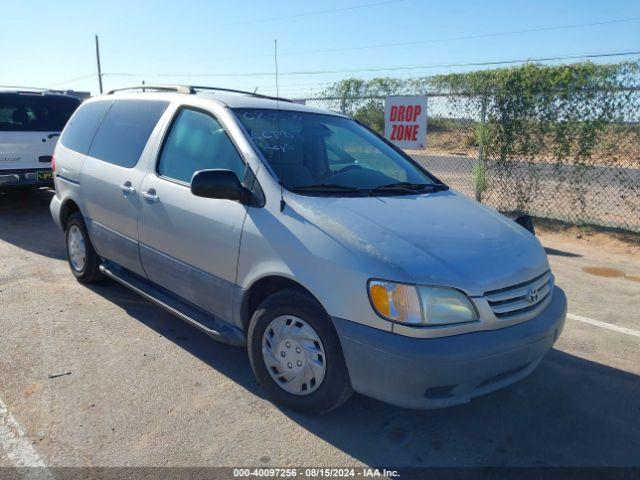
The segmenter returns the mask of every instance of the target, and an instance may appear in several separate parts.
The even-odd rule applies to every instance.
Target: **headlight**
[[[451,288],[433,287],[417,287],[422,302],[424,321],[425,325],[445,325],[473,321],[477,320],[476,312],[467,296],[460,291]]]
[[[477,316],[473,307],[465,294],[453,288],[417,286],[379,280],[370,280],[368,286],[370,299],[373,307],[378,314],[387,319],[392,321],[414,325],[435,326],[467,322],[477,320]]]
[[[376,280],[369,280],[369,287],[370,298],[375,310],[382,316],[387,319],[399,322],[413,324],[422,324],[421,306],[416,287],[412,285]]]

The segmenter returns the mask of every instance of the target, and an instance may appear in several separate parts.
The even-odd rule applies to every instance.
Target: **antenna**
[[[280,185],[280,212],[283,212],[286,205],[286,203],[284,199],[283,191],[283,187],[284,186]]]
[[[276,106],[279,111],[279,96],[278,61],[277,54],[278,50],[278,46],[277,39],[274,39],[274,56],[275,72],[276,94]],[[283,212],[286,205],[286,203],[284,199],[283,188],[282,184],[280,184],[280,212]],[[278,130],[280,129],[279,124],[279,114],[277,117]],[[282,154],[282,152],[279,153]]]
[[[278,46],[277,39],[274,39],[274,53],[275,73],[276,93],[276,97],[279,97],[278,66],[278,61],[277,54]]]

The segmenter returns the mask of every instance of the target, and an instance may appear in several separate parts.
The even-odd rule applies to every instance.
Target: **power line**
[[[288,15],[284,15],[249,21],[242,21],[219,24],[218,26],[224,26],[237,25],[249,23],[257,23],[277,21],[300,18],[310,16],[322,15],[340,12],[349,11],[360,9],[380,6],[402,2],[407,0],[386,0],[373,3],[352,6],[332,9],[314,11]]]
[[[640,55],[640,50],[636,51],[613,52],[594,54],[584,54],[534,58],[496,61],[441,64],[398,66],[386,67],[374,67],[358,69],[340,70],[308,71],[280,72],[279,76],[293,76],[316,75],[351,73],[371,73],[387,71],[464,67],[475,67],[505,65],[530,62],[538,62],[612,57]],[[200,77],[231,77],[238,78],[249,77],[272,76],[274,72],[230,73],[196,73],[192,74],[176,73],[145,73],[115,72],[113,73],[103,73],[103,76],[118,77],[173,77],[177,78]],[[331,83],[331,81],[323,82],[284,84],[279,87],[287,89],[294,87],[321,86]],[[60,81],[49,85],[49,88],[93,77],[96,73],[91,73],[64,81]],[[259,86],[264,89],[268,86]]]
[[[370,49],[389,48],[429,44],[463,40],[472,40],[521,34],[552,31],[556,30],[571,29],[587,27],[607,25],[639,21],[640,17],[631,17],[606,21],[578,24],[561,25],[555,26],[541,27],[530,29],[501,32],[478,34],[443,38],[408,42],[390,43],[328,49],[287,52],[279,54],[282,56],[302,55],[324,53],[334,53],[348,51],[353,51]]]
[[[358,69],[309,72],[287,72],[281,74],[283,75],[309,75],[331,73],[352,73],[369,72],[388,71],[407,70],[422,69],[443,68],[505,65],[521,63],[536,62],[540,62],[581,59],[613,57],[635,55],[640,55],[640,50],[635,51],[602,53],[600,54],[586,54],[559,56],[509,60],[481,62],[458,63],[448,64],[414,65],[387,67],[374,67]]]
[[[290,56],[325,53],[335,53],[347,51],[354,51],[370,49],[389,48],[447,42],[451,41],[468,40],[506,36],[520,34],[597,26],[632,22],[639,21],[640,17],[629,17],[598,22],[541,27],[530,29],[452,37],[436,39],[407,42],[378,44],[329,49],[300,51],[279,53],[280,56]],[[267,21],[275,19],[293,18],[301,16],[329,13],[362,8],[400,2],[405,0],[388,0],[388,1],[321,11],[304,13],[285,17],[275,17],[262,21]],[[67,84],[95,76],[93,73],[50,84],[49,87]],[[272,56],[267,54],[241,57],[246,59],[257,58],[263,58]],[[107,75],[116,76],[137,76],[137,74],[117,73]],[[180,76],[178,75],[170,75],[159,74],[147,76]],[[334,72],[338,74],[347,72]],[[236,56],[228,58],[239,58]],[[203,76],[211,76],[207,74]]]
[[[326,81],[322,82],[315,82],[311,83],[307,82],[303,83],[286,84],[280,85],[280,89],[289,89],[301,87],[318,86],[324,86],[332,82],[330,81]],[[63,85],[86,79],[95,77],[96,73],[93,73],[84,75],[61,81],[50,84],[46,87],[41,88],[52,88],[56,86]],[[7,88],[38,88],[36,87],[24,87],[0,85],[0,87]],[[265,88],[271,88],[271,85],[258,85],[258,88],[264,89]],[[126,75],[124,74],[103,74],[104,77],[106,75],[111,76],[115,76]],[[137,76],[134,74],[128,74],[125,76]]]
[[[530,33],[543,32],[599,26],[633,22],[640,21],[640,17],[628,17],[597,22],[539,27],[529,29],[499,32],[475,34],[462,36],[449,37],[426,40],[420,40],[408,42],[386,43],[355,46],[356,47],[340,47],[328,49],[308,50],[284,52],[279,52],[279,56],[295,56],[328,53],[337,53],[349,51],[357,51],[373,49],[404,47],[448,42],[466,40],[476,40],[486,38],[492,38],[522,34]],[[255,55],[220,57],[217,60],[234,59],[242,58],[247,59],[270,58],[272,54],[261,54]]]
[[[640,55],[640,50],[633,51],[567,55],[520,59],[461,63],[415,65],[367,67],[354,69],[316,70],[280,72],[279,76],[296,76],[329,74],[375,72],[424,69],[463,67],[472,67],[505,65],[521,63],[598,58],[618,57],[623,56]],[[193,73],[189,74],[183,73],[143,73],[115,72],[113,73],[104,73],[102,75],[128,77],[172,77],[176,78],[193,77],[253,77],[272,76],[273,72],[224,73]]]
[[[90,73],[92,74],[88,74],[77,77],[72,78],[64,81],[60,81],[52,84],[49,84],[49,87],[52,87],[65,84],[71,83],[88,78],[93,77],[97,74],[94,73]]]

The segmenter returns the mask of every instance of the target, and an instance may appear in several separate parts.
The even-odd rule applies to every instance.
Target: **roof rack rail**
[[[194,90],[207,90],[234,93],[244,94],[259,98],[274,100],[289,102],[292,102],[292,100],[285,98],[274,96],[263,95],[253,92],[241,90],[225,88],[221,87],[201,86],[191,86],[190,88]]]
[[[280,97],[263,95],[253,92],[241,90],[225,88],[221,87],[203,86],[175,85],[149,85],[145,84],[136,86],[114,89],[107,92],[107,96],[122,91],[139,90],[166,91],[187,94],[195,94],[200,90],[218,91],[223,92],[243,94],[259,98],[282,101],[288,102],[292,102],[292,100]]]
[[[195,93],[190,87],[181,85],[144,85],[140,85],[109,90],[106,95],[111,95],[117,92],[124,91],[133,90],[137,90],[144,89],[142,90],[165,91],[170,91],[179,93],[190,94]]]

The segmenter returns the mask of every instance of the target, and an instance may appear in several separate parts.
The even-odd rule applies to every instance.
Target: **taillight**
[[[55,173],[56,169],[55,157],[53,155],[52,157],[51,164],[52,172]]]

